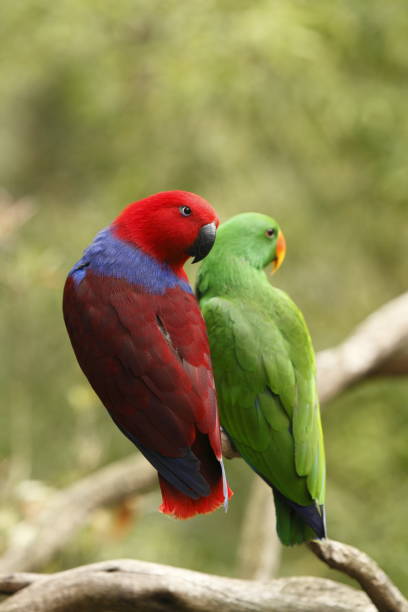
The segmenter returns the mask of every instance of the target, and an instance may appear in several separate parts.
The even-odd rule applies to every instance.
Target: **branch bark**
[[[408,292],[392,300],[366,318],[343,343],[333,348],[319,352],[317,356],[317,377],[319,396],[322,403],[327,401],[337,395],[346,388],[364,378],[374,375],[408,374]]]
[[[346,574],[357,581],[368,595],[376,607],[381,612],[408,612],[408,602],[397,588],[379,566],[366,554],[354,547],[336,541],[328,540],[317,540],[309,542],[309,547],[313,553],[330,567]]]
[[[55,496],[34,522],[23,521],[14,528],[11,541],[8,549],[0,560],[0,572],[31,571],[44,566],[72,537],[75,532],[85,523],[92,512],[101,507],[117,503],[134,494],[143,494],[153,489],[157,483],[156,471],[143,457],[133,455],[110,465],[78,481]]]
[[[270,487],[258,476],[254,475],[252,482],[241,530],[240,541],[238,551],[238,557],[239,575],[245,578],[257,580],[267,580],[277,575],[279,569],[281,553],[281,545],[276,532],[276,518],[273,497]]]
[[[325,579],[302,577],[280,579],[265,583],[220,577],[167,566],[132,560],[119,560],[88,565],[49,576],[30,574],[0,576],[0,592],[13,595],[0,604],[0,612],[94,612],[207,612],[212,609],[221,612],[351,612],[375,612],[375,608],[364,593],[347,586]]]

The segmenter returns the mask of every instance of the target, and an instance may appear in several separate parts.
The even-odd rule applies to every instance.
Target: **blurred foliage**
[[[215,0],[184,2],[173,0],[61,0],[57,2],[3,0],[1,13],[0,96],[0,184],[16,199],[29,196],[35,215],[1,241],[0,297],[0,387],[1,391],[0,446],[4,501],[0,515],[0,530],[4,535],[27,507],[17,483],[33,480],[60,488],[93,469],[132,451],[132,447],[112,424],[77,368],[62,322],[60,303],[65,274],[98,230],[109,223],[126,203],[157,191],[174,188],[194,190],[212,201],[223,219],[243,210],[261,210],[278,218],[288,241],[288,259],[274,281],[290,293],[306,314],[317,349],[338,342],[371,310],[406,289],[408,229],[408,127],[406,107],[408,88],[408,13],[405,1],[295,0]],[[408,499],[407,380],[365,383],[332,402],[324,415],[328,460],[328,511],[330,536],[356,545],[374,556],[401,587],[408,587],[406,513]],[[237,542],[250,479],[249,470],[237,460],[227,464],[235,494],[227,517],[222,512],[179,523],[157,514],[158,492],[147,497],[134,510],[136,523],[120,535],[110,514],[103,510],[52,566],[58,568],[103,558],[131,556],[233,575],[236,571]],[[307,573],[327,575],[328,571],[305,550],[298,548],[284,552],[282,574]]]

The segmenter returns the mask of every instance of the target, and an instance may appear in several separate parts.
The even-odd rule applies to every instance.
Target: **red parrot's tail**
[[[227,503],[227,501],[233,494],[227,484],[227,495],[224,494],[223,477],[221,476],[215,486],[211,488],[211,492],[208,496],[197,499],[193,499],[180,492],[172,485],[159,475],[159,481],[162,494],[162,503],[159,508],[161,512],[171,515],[179,519],[186,519],[194,516],[198,514],[208,513]]]
[[[192,450],[196,456],[200,461],[200,471],[210,488],[210,492],[208,495],[194,499],[181,492],[173,485],[168,482],[164,477],[159,474],[159,481],[162,494],[162,503],[159,509],[163,513],[168,514],[180,519],[186,519],[196,515],[210,512],[216,509],[222,505],[227,509],[228,500],[233,494],[227,483],[222,462],[217,459],[208,441],[208,437],[201,434],[198,434]]]

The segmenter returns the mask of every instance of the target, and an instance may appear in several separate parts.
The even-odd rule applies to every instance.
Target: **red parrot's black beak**
[[[202,260],[210,251],[215,241],[216,235],[216,226],[214,222],[213,223],[209,223],[201,227],[199,234],[197,238],[193,244],[187,251],[188,254],[194,257],[192,263],[196,263]]]

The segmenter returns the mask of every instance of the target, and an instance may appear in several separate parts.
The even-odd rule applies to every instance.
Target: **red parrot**
[[[205,257],[213,245],[219,221],[215,211],[207,201],[195,194],[182,191],[169,191],[156,194],[129,205],[110,225],[99,233],[69,274],[64,288],[63,309],[65,322],[73,348],[80,366],[116,424],[158,471],[162,497],[161,511],[179,518],[187,518],[214,510],[223,504],[226,509],[231,492],[226,481],[222,460],[220,435],[216,396],[205,324],[183,267],[190,255],[196,262]]]

